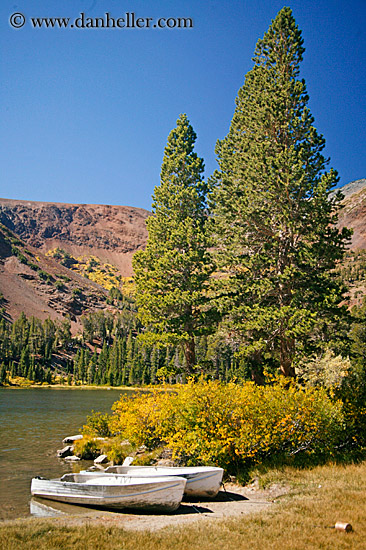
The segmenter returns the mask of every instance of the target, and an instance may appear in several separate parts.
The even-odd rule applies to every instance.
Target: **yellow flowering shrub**
[[[231,471],[243,465],[254,464],[275,456],[291,456],[299,454],[331,453],[343,427],[341,404],[330,400],[323,389],[297,387],[296,383],[280,382],[266,386],[257,386],[250,382],[239,384],[201,381],[175,387],[175,392],[154,390],[148,393],[137,394],[134,398],[124,397],[114,405],[112,421],[113,430],[118,431],[134,445],[145,445],[150,449],[163,444],[172,449],[174,457],[187,464],[217,464]]]
[[[155,389],[148,393],[140,392],[133,395],[122,395],[120,400],[113,405],[114,414],[111,420],[110,425],[113,432],[120,434],[131,442],[131,444],[137,447],[143,445],[150,449],[157,447],[161,440],[161,423],[166,423],[172,406],[170,395]]]

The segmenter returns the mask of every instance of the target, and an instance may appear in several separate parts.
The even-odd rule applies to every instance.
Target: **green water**
[[[48,478],[57,477],[86,465],[90,467],[90,463],[82,463],[71,464],[57,458],[56,451],[64,446],[62,442],[64,437],[77,434],[92,410],[106,412],[111,412],[111,406],[120,396],[121,390],[111,390],[101,389],[91,390],[39,388],[35,389],[0,389],[0,519],[7,519],[30,516],[30,485],[32,477],[39,475]]]

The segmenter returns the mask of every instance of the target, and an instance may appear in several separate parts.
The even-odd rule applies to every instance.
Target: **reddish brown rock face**
[[[73,332],[80,328],[80,316],[85,313],[107,307],[106,301],[107,291],[97,284],[62,266],[52,257],[46,256],[46,252],[59,247],[75,257],[84,256],[96,256],[103,263],[108,263],[117,267],[122,276],[132,276],[132,256],[138,250],[144,247],[147,239],[146,219],[150,213],[143,209],[121,206],[97,205],[77,205],[0,199],[0,223],[11,231],[10,235],[0,227],[0,291],[3,295],[1,307],[5,307],[6,315],[11,319],[16,319],[22,311],[41,319],[61,319],[67,315],[71,317]],[[14,252],[14,240],[17,236],[21,239]]]
[[[350,246],[351,250],[362,249],[366,249],[366,179],[361,179],[346,185],[341,189],[344,195],[343,206],[340,213],[338,226],[352,228],[354,232],[352,238]]]
[[[20,236],[26,243],[39,249],[44,253],[59,246],[73,256],[92,255],[97,256],[101,261],[115,265],[120,271],[123,276],[132,276],[132,270],[131,264],[133,253],[144,247],[147,239],[147,231],[145,221],[151,212],[142,209],[123,206],[49,203],[0,199],[0,222]]]

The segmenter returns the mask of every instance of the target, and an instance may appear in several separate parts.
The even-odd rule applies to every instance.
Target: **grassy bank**
[[[228,550],[234,548],[256,550],[308,550],[327,549],[331,550],[350,549],[362,550],[366,548],[366,461],[358,465],[341,466],[337,465],[324,466],[306,470],[286,469],[268,472],[259,476],[259,484],[264,487],[275,484],[282,484],[290,487],[289,493],[275,502],[273,506],[257,515],[211,520],[204,517],[195,524],[163,529],[153,532],[127,531],[118,526],[118,519],[111,522],[85,520],[76,526],[66,519],[51,519],[8,522],[0,526],[0,545],[7,550],[54,550],[58,549],[101,550],[113,549],[134,550],[139,547],[148,550],[188,550],[192,549],[209,550],[215,549]],[[348,522],[354,527],[351,533],[339,532],[332,528],[337,521]]]

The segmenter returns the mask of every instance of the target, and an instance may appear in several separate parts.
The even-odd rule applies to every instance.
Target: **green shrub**
[[[102,441],[91,437],[88,437],[84,435],[83,439],[75,441],[74,446],[74,454],[82,459],[87,460],[93,460],[102,453]]]
[[[304,359],[296,369],[297,375],[304,381],[311,386],[337,390],[341,389],[345,384],[352,371],[351,363],[348,357],[344,359],[341,355],[336,356],[332,350],[327,350],[324,355],[315,357],[314,358]]]
[[[58,277],[66,282],[70,282],[71,280],[72,279],[67,276],[62,274],[59,274]]]
[[[133,465],[140,466],[146,466],[155,464],[160,457],[165,448],[161,447],[157,447],[157,448],[151,451],[147,451],[142,453],[135,456],[133,461]]]
[[[29,260],[22,253],[17,247],[12,245],[11,250],[12,250],[12,254],[16,255],[22,264],[27,264]]]
[[[79,298],[82,296],[82,292],[81,289],[77,288],[74,288],[72,291],[72,297],[75,298]]]
[[[349,453],[359,455],[363,453],[366,448],[366,369],[362,362],[350,362],[350,358],[337,357],[332,351],[328,351],[322,356],[305,360],[297,367],[297,373],[305,383],[312,386],[325,388],[331,398],[342,402],[342,411],[344,419],[344,431],[338,446],[344,457]]]
[[[9,241],[15,245],[21,245],[23,244],[22,241],[17,238],[13,237],[10,237]],[[8,231],[7,230],[8,235],[10,235],[12,234]]]
[[[131,455],[133,452],[133,448],[129,442],[118,437],[105,441],[102,446],[103,453],[107,455],[109,461],[115,464],[122,464],[126,457]]]
[[[52,276],[43,270],[39,269],[38,272],[39,277],[43,280],[49,281],[52,277]]]
[[[335,396],[341,399],[343,403],[343,410],[346,426],[345,432],[341,444],[341,449],[345,452],[349,452],[354,455],[364,457],[366,449],[366,367],[363,365],[356,365],[340,389],[334,392]]]
[[[58,280],[55,281],[55,286],[57,290],[63,291],[65,287],[64,283],[62,281]]]

